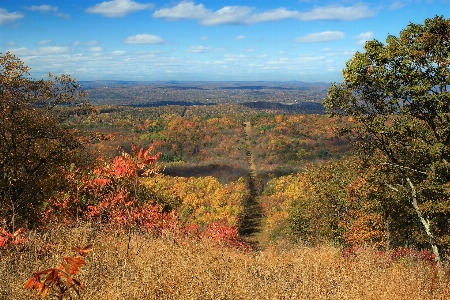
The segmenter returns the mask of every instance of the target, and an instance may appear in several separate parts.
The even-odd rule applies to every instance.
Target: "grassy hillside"
[[[31,299],[32,293],[28,290],[24,291],[23,286],[33,272],[58,265],[64,256],[71,254],[70,245],[92,244],[94,250],[86,256],[86,263],[79,278],[84,285],[82,292],[83,299],[277,299],[448,299],[450,293],[448,280],[439,278],[436,269],[427,263],[406,258],[393,260],[388,256],[370,249],[346,256],[337,248],[327,246],[313,247],[293,247],[281,244],[256,252],[245,252],[217,246],[207,241],[197,241],[190,239],[178,239],[172,236],[157,239],[141,234],[118,234],[99,230],[85,224],[70,228],[56,227],[42,234],[32,232],[27,236],[29,240],[25,247],[3,249],[0,264],[0,298],[5,299]]]
[[[72,247],[92,245],[92,252],[87,253],[84,265],[77,266],[74,276],[84,284],[79,294],[85,299],[445,299],[450,296],[448,267],[437,268],[417,227],[410,212],[394,220],[385,218],[380,198],[393,197],[374,182],[376,170],[364,169],[363,164],[349,155],[349,137],[338,137],[334,127],[346,120],[330,119],[321,115],[282,114],[268,109],[261,111],[238,105],[219,105],[204,107],[151,107],[147,108],[99,107],[99,113],[81,121],[75,115],[63,125],[70,128],[87,129],[93,134],[91,148],[102,160],[89,168],[81,169],[73,165],[61,168],[61,190],[36,210],[36,228],[13,233],[0,229],[0,299],[30,299],[34,291],[24,289],[25,284],[37,271],[57,273],[42,286],[55,282],[75,282],[51,267],[64,269],[74,261]],[[49,290],[59,288],[54,284]]]

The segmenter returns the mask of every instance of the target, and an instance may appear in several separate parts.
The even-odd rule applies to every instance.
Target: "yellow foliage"
[[[194,177],[175,177],[160,175],[153,178],[147,178],[143,179],[143,184],[152,190],[161,198],[170,200],[174,198],[178,198],[182,201],[179,206],[175,208],[181,217],[183,221],[196,223],[200,225],[204,225],[219,221],[225,221],[232,225],[236,225],[237,219],[243,214],[243,204],[248,196],[248,191],[245,182],[241,181],[226,184],[222,184],[214,177],[209,176],[196,178]]]

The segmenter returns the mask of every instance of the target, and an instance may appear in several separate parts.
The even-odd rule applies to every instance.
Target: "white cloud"
[[[212,50],[212,48],[211,47],[197,46],[193,46],[188,49],[185,50],[186,52],[199,53],[211,52]]]
[[[275,59],[269,60],[265,63],[269,65],[277,65],[277,66],[281,65],[285,65],[290,63],[289,59],[287,58],[281,58],[279,59]]]
[[[354,37],[354,39],[358,40],[357,43],[358,44],[365,44],[366,41],[372,40],[374,36],[373,33],[374,32],[366,32],[359,34],[360,35]]]
[[[342,55],[349,56],[353,56],[355,54],[356,50],[346,50],[348,51],[344,51],[343,50]]]
[[[101,47],[92,47],[88,49],[90,50],[88,51],[93,52],[102,52],[105,50]]]
[[[60,54],[69,53],[70,51],[69,47],[51,46],[47,46],[49,47],[43,47],[36,50],[36,54],[43,55]]]
[[[208,17],[212,13],[211,10],[205,8],[203,4],[196,5],[190,1],[184,1],[171,8],[165,8],[158,10],[153,13],[153,17],[159,18],[163,18],[171,20],[186,19],[195,19],[200,20]]]
[[[374,16],[376,11],[363,4],[356,4],[348,7],[340,6],[335,6],[317,7],[311,11],[307,12],[291,11],[284,8],[280,8],[259,13],[253,13],[255,8],[244,6],[226,6],[214,12],[212,10],[205,8],[203,4],[196,5],[191,1],[183,1],[178,4],[170,8],[164,8],[154,12],[153,17],[158,18],[164,18],[171,21],[185,19],[194,20],[198,20],[201,24],[210,26],[230,24],[239,25],[250,25],[262,22],[277,21],[288,19],[295,19],[303,21],[326,20],[352,20],[368,18]]]
[[[23,18],[25,16],[23,13],[19,12],[15,12],[9,13],[6,9],[0,8],[0,25],[1,25],[14,22],[19,19]]]
[[[37,6],[35,5],[27,7],[24,8],[31,11],[37,11],[41,13],[44,13],[53,12],[55,16],[67,19],[71,17],[70,16],[69,14],[64,14],[58,11],[58,7],[47,5],[44,4],[44,5]]]
[[[49,47],[43,47],[36,49],[28,49],[24,47],[8,50],[9,51],[14,54],[18,56],[30,56],[34,55],[41,56],[46,55],[65,54],[70,52],[70,51],[69,47],[51,46],[47,46]]]
[[[129,44],[160,44],[164,43],[164,41],[161,37],[153,35],[145,34],[136,34],[138,35],[128,37],[124,42],[124,43]]]
[[[57,12],[58,10],[58,8],[54,6],[46,5],[42,5],[38,6],[34,5],[30,7],[24,7],[27,9],[31,11],[38,11],[42,13],[47,12]]]
[[[201,40],[207,40],[210,38],[207,36],[203,36],[202,35]]]
[[[9,47],[17,45],[17,43],[13,41],[9,41],[11,42],[3,42],[2,45],[7,46],[11,46]]]
[[[240,35],[236,37],[235,40],[241,40],[246,39],[246,36]]]
[[[370,8],[363,4],[355,4],[354,6],[344,7],[336,6],[318,7],[307,13],[300,13],[299,19],[304,21],[325,20],[345,20],[345,21],[361,19],[369,18],[375,16],[376,12],[375,10]]]
[[[243,60],[247,60],[248,58],[248,56],[240,54],[239,55],[231,54],[228,54],[224,55],[224,61],[229,62],[238,62]]]
[[[92,40],[87,42],[84,44],[89,46],[90,45],[97,45],[98,43],[98,41],[96,40]]]
[[[126,52],[121,50],[116,50],[115,52],[114,50],[112,54],[116,56],[122,56],[126,54]]]
[[[142,4],[129,0],[113,0],[111,1],[105,1],[101,3],[95,5],[86,9],[86,12],[96,14],[100,14],[106,17],[124,17],[129,14],[142,10],[147,10],[151,9],[155,6],[152,3]]]
[[[297,38],[294,40],[297,42],[308,43],[321,42],[325,42],[338,40],[342,39],[346,36],[343,32],[337,31],[324,31],[324,32],[308,34]]]
[[[90,40],[92,41],[84,42],[85,43],[78,41],[76,41],[71,44],[74,46],[93,46],[98,44],[98,41],[96,40]]]
[[[278,21],[286,19],[301,19],[302,13],[301,13],[297,11],[291,11],[287,10],[284,8],[279,8],[277,9],[268,11],[250,16],[249,22],[253,24],[255,23],[273,21]]]
[[[249,15],[254,9],[249,7],[243,6],[226,6],[221,9],[215,12],[202,20],[202,24],[207,25],[220,25],[225,24],[232,25],[247,24],[247,19]]]
[[[164,18],[171,21],[184,19],[197,20],[204,25],[240,24],[245,23],[245,20],[253,9],[249,7],[239,6],[226,6],[214,12],[210,9],[206,9],[203,4],[196,5],[190,1],[183,1],[171,8],[166,8],[155,11],[152,17],[159,18]]]
[[[389,10],[395,10],[400,9],[406,6],[407,6],[407,4],[399,1],[395,1],[397,2],[393,2],[389,7]]]
[[[37,41],[37,45],[43,45],[48,44],[52,42],[51,40],[42,40],[38,42]]]
[[[58,12],[54,14],[55,16],[66,19],[70,19],[70,15],[69,14],[65,14]]]
[[[193,46],[188,49],[184,50],[187,52],[196,53],[200,53],[215,52],[224,51],[224,49],[222,48],[216,48],[201,46]]]

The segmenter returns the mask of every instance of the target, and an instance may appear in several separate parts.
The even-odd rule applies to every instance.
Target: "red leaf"
[[[32,277],[34,278],[29,279],[26,284],[25,283],[24,289],[28,289],[32,287],[37,281],[36,282],[36,278]]]

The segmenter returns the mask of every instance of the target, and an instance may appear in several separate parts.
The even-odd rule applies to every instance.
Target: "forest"
[[[30,68],[11,53],[0,54],[0,280],[0,299],[29,299],[33,297],[59,299],[443,299],[450,297],[450,93],[450,19],[436,17],[421,24],[411,24],[397,36],[388,36],[385,44],[375,40],[366,43],[364,53],[357,52],[343,71],[344,82],[330,84],[324,99],[318,99],[323,87],[299,89],[251,83],[220,83],[220,87],[203,83],[177,84],[176,93],[184,93],[186,98],[168,102],[160,97],[168,90],[160,84],[147,86],[127,83],[89,82],[86,88],[68,75],[55,76],[50,73],[47,80],[35,80],[29,77]],[[305,98],[294,106],[290,101],[299,97],[306,90]]]

